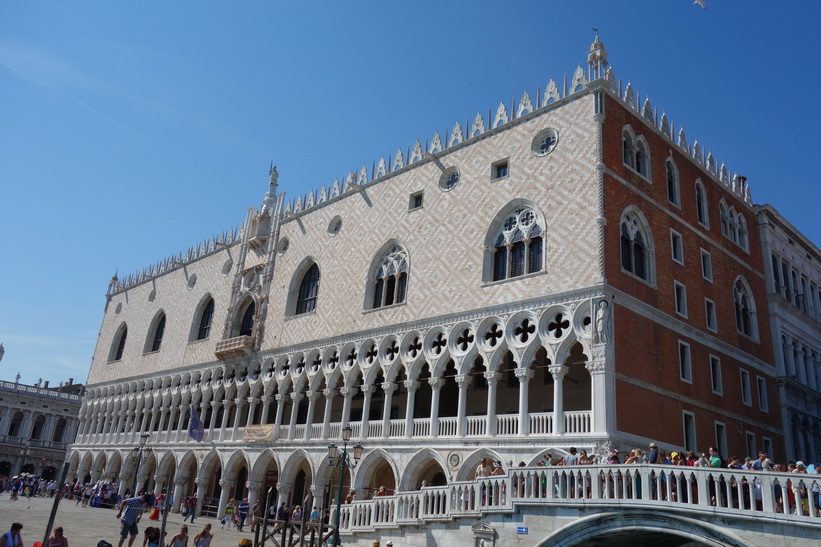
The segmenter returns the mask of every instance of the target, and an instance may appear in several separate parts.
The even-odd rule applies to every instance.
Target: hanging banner
[[[251,442],[268,441],[275,441],[278,437],[278,428],[271,424],[265,425],[249,425],[245,426],[244,431],[243,440]]]

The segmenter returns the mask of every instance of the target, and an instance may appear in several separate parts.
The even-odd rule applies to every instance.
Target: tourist
[[[13,523],[8,531],[0,537],[0,547],[22,547],[23,543],[21,536],[21,531],[24,526],[20,523]]]
[[[144,532],[144,536],[143,547],[159,547],[160,539],[160,529],[156,527],[147,527]]]
[[[662,462],[659,458],[659,451],[656,443],[652,442],[649,445],[649,450],[647,456],[647,462],[650,464],[658,464]]]
[[[376,496],[386,496],[387,494],[386,490],[384,486],[380,486],[377,492]]]
[[[200,533],[195,536],[194,541],[194,547],[209,547],[212,539],[214,537],[211,533],[211,525],[209,522]]]
[[[170,543],[169,543],[168,547],[187,547],[188,537],[188,526],[183,524],[179,533],[172,538]]]
[[[190,517],[191,519],[191,523],[193,524],[196,517],[197,503],[197,499],[196,495],[191,495],[185,503],[186,503],[187,510],[185,515],[184,522]]]
[[[565,465],[575,465],[579,464],[579,458],[577,455],[577,451],[575,447],[569,447],[569,455],[564,457],[564,461]]]
[[[237,506],[237,530],[242,533],[244,525],[250,509],[248,498],[244,498]]]
[[[476,480],[480,478],[489,476],[490,472],[488,468],[487,461],[485,458],[481,458],[480,462],[477,466],[474,475],[473,479]]]
[[[146,493],[141,496],[130,498],[122,501],[117,516],[121,524],[119,547],[123,547],[122,546],[126,538],[130,536],[128,547],[131,547],[138,534],[138,529],[137,525],[146,506],[150,505],[151,501],[151,493]]]
[[[320,518],[320,513],[317,506],[313,506],[313,508],[310,514],[310,520],[313,522],[318,522]]]
[[[49,538],[46,544],[46,547],[68,547],[68,540],[64,535],[64,531],[62,526],[58,526],[53,529],[53,533]]]
[[[227,524],[227,530],[230,530],[233,522],[234,516],[234,500],[232,497],[225,506],[223,518],[221,519],[222,529],[225,529]]]
[[[250,511],[251,519],[251,532],[255,531],[258,521],[262,519],[264,510],[259,499],[257,499],[252,507]]]

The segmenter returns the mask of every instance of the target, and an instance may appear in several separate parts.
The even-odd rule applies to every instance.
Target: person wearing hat
[[[659,452],[656,443],[652,442],[649,444],[648,461],[649,464],[659,464]]]
[[[505,473],[502,467],[502,465],[501,461],[496,461],[493,465],[493,470],[491,474],[491,476],[504,475]]]

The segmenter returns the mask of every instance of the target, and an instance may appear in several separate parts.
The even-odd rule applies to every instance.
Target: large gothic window
[[[400,245],[392,245],[382,256],[377,266],[373,276],[374,283],[373,288],[373,295],[371,305],[373,309],[404,302],[406,293],[407,283],[408,259],[405,251]]]
[[[118,361],[122,359],[126,342],[128,332],[127,331],[127,327],[124,323],[118,331],[114,338],[109,356],[109,361]]]
[[[255,316],[255,302],[251,299],[245,309],[240,324],[238,336],[252,336]]]
[[[209,336],[213,318],[214,308],[214,300],[210,297],[201,312],[199,323],[196,334],[196,340],[200,340],[207,339]]]
[[[162,343],[166,322],[166,317],[164,313],[160,313],[155,319],[149,331],[149,337],[150,345],[147,345],[145,351],[146,353],[159,351]]]
[[[734,295],[734,305],[736,322],[738,331],[748,336],[752,337],[756,337],[756,326],[753,302],[750,291],[742,280],[738,279],[735,284],[733,293]]]
[[[624,270],[648,282],[652,282],[653,264],[653,254],[649,232],[645,227],[643,221],[636,212],[631,212],[624,215],[620,227],[620,239],[621,265]]]
[[[623,163],[646,178],[650,179],[650,157],[649,148],[646,142],[642,136],[637,137],[630,126],[625,126],[622,133]]]
[[[705,190],[701,182],[697,181],[695,186],[696,192],[696,203],[697,219],[700,224],[704,226],[709,226],[708,218],[706,194]]]
[[[320,278],[320,274],[318,266],[314,263],[305,273],[300,284],[297,299],[295,313],[297,315],[315,311]]]
[[[531,207],[521,207],[510,212],[496,229],[492,252],[493,259],[491,281],[498,281],[541,271],[543,267],[544,243],[544,223]]]

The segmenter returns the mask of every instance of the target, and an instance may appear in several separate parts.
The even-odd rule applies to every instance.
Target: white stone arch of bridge
[[[435,486],[438,481],[433,480],[439,471],[445,478],[445,485],[449,478],[448,467],[442,456],[434,450],[426,448],[414,453],[408,462],[404,465],[399,477],[398,491],[415,491],[420,489],[424,480],[427,486]]]
[[[661,534],[682,538],[711,547],[744,547],[748,544],[726,529],[706,522],[655,511],[630,510],[598,513],[578,519],[562,527],[538,543],[536,547],[594,546],[605,538],[612,544],[621,536],[629,544],[630,534],[635,535],[637,541],[633,544],[642,544],[642,539],[652,534],[656,539]]]
[[[399,473],[397,466],[388,452],[380,448],[369,449],[359,464],[354,483],[354,487],[357,492],[357,499],[372,499],[380,487],[384,486],[389,495],[394,494],[397,489]]]

